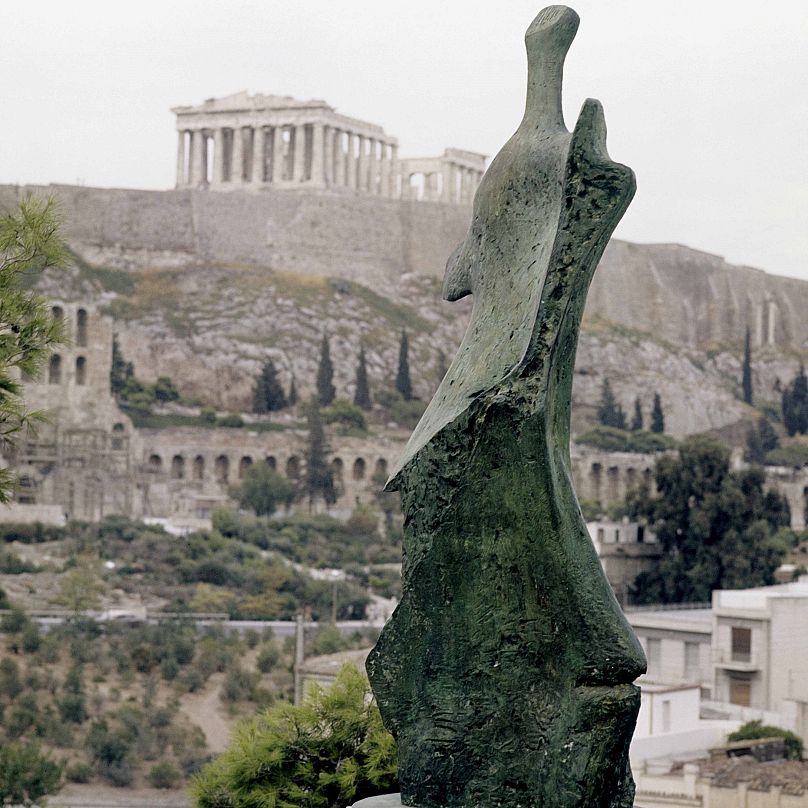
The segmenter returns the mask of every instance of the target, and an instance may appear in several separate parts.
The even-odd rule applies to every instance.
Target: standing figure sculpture
[[[605,126],[600,103],[586,100],[572,134],[564,126],[561,103],[563,60],[579,25],[576,13],[564,6],[543,9],[527,30],[528,82],[526,110],[519,128],[494,159],[477,191],[469,234],[448,262],[443,291],[449,301],[474,294],[471,322],[454,361],[411,438],[387,488],[400,491],[405,518],[402,600],[367,662],[370,679],[384,722],[397,739],[402,804],[431,807],[630,808],[635,793],[627,757],[639,704],[639,691],[631,682],[646,669],[645,656],[607,584],[573,490],[569,453],[570,397],[578,333],[588,287],[606,243],[634,194],[633,171],[610,160],[605,147]]]

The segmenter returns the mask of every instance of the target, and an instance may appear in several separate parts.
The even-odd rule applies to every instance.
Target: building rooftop
[[[808,577],[803,576],[800,580],[782,584],[739,590],[718,590],[713,593],[713,607],[717,608],[763,610],[767,609],[769,600],[779,598],[808,598]]]

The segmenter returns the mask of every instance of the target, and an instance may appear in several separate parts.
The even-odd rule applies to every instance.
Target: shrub
[[[808,465],[808,445],[801,443],[795,443],[788,445],[779,447],[767,453],[765,457],[765,464],[798,468]]]
[[[9,701],[13,701],[23,690],[23,686],[20,674],[19,666],[15,660],[9,658],[5,658],[0,661],[0,696],[6,697]]]
[[[218,427],[233,428],[240,428],[244,426],[244,422],[240,414],[234,413],[229,414],[221,417],[216,422]]]
[[[243,669],[238,663],[234,663],[228,670],[222,686],[221,696],[224,701],[231,702],[250,700],[256,685],[256,675]]]
[[[133,774],[130,763],[126,759],[113,763],[109,763],[103,762],[98,764],[98,770],[99,774],[107,779],[114,787],[125,788],[132,784]]]
[[[761,721],[753,719],[728,736],[728,741],[732,742],[746,740],[753,740],[765,738],[781,737],[784,739],[785,753],[787,759],[802,760],[803,754],[803,742],[801,738],[791,731],[779,727],[762,725]]]
[[[308,655],[315,656],[330,654],[350,648],[350,641],[340,633],[338,629],[332,624],[325,624],[319,627],[315,636],[308,648]]]
[[[237,726],[230,748],[206,767],[193,780],[191,790],[196,808],[220,808],[225,805],[300,805],[345,806],[363,798],[398,791],[395,741],[383,727],[377,707],[371,699],[367,682],[355,667],[347,665],[339,672],[335,684],[327,690],[315,686],[305,704],[297,707],[284,703],[275,705],[256,718]]]
[[[256,663],[257,667],[260,672],[265,674],[274,669],[280,660],[280,650],[274,642],[270,642],[263,646],[258,655]]]
[[[59,790],[61,777],[61,766],[42,753],[36,745],[15,742],[0,745],[0,805],[18,805],[29,806],[43,803],[42,798]]]
[[[181,774],[174,765],[167,761],[164,761],[153,766],[147,775],[150,785],[155,788],[164,789],[174,788],[179,782],[181,778]]]
[[[13,609],[10,613],[4,614],[0,620],[0,632],[11,634],[20,633],[29,622],[27,616],[22,610],[17,609]]]
[[[23,627],[21,638],[21,648],[26,653],[34,653],[38,651],[41,645],[41,637],[38,626],[34,622],[29,622]]]
[[[92,767],[85,763],[81,762],[77,762],[68,766],[65,771],[65,775],[66,779],[73,783],[84,784],[89,783],[93,776],[93,771]]]
[[[603,451],[638,453],[653,453],[665,451],[675,448],[676,442],[673,438],[665,434],[642,431],[628,431],[608,426],[599,425],[577,437],[575,441],[580,444],[592,446]]]
[[[32,573],[38,570],[37,566],[28,562],[9,552],[0,553],[0,574],[5,574],[16,575],[26,573]]]
[[[70,723],[81,724],[88,718],[87,713],[84,695],[80,693],[66,693],[59,701],[57,706],[62,720]]]
[[[332,404],[321,411],[321,417],[324,424],[336,424],[340,429],[340,431],[352,431],[366,432],[367,428],[367,424],[365,416],[361,408],[343,399],[337,399]]]
[[[216,424],[216,410],[212,407],[206,406],[201,408],[200,413],[200,418],[203,422],[211,424]]]

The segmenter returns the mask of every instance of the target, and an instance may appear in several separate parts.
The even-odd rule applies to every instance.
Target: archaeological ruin
[[[421,199],[456,204],[469,204],[485,169],[485,155],[451,148],[438,157],[398,159],[398,140],[384,132],[383,127],[340,114],[323,100],[300,101],[287,96],[239,93],[222,98],[208,99],[199,106],[181,106],[171,109],[176,114],[178,137],[176,188],[257,189],[268,187],[346,190],[395,199]]]

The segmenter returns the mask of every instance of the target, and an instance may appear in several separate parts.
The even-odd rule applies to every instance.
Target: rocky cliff
[[[466,227],[467,209],[442,204],[374,199],[342,194],[286,191],[261,193],[157,192],[51,187],[63,202],[68,240],[77,257],[73,268],[44,278],[41,289],[53,297],[99,303],[113,318],[123,351],[145,381],[167,374],[185,394],[230,410],[249,406],[253,381],[265,356],[274,358],[287,386],[293,373],[302,391],[312,388],[322,332],[330,333],[339,394],[350,398],[359,343],[365,343],[372,385],[378,389],[393,384],[401,329],[407,329],[411,344],[411,366],[417,394],[425,399],[433,393],[442,367],[460,341],[470,310],[468,301],[452,304],[441,301],[439,277],[446,258]],[[778,400],[778,386],[793,376],[808,335],[808,321],[799,314],[808,308],[808,284],[729,264],[715,256],[676,245],[639,245],[613,241],[607,250],[592,286],[576,364],[574,427],[583,428],[593,417],[603,377],[609,378],[627,413],[639,395],[647,415],[654,391],[661,393],[668,428],[674,435],[726,426],[755,414],[738,399],[742,339],[747,325],[754,336],[756,393],[761,400]],[[0,186],[0,208],[33,189]]]

